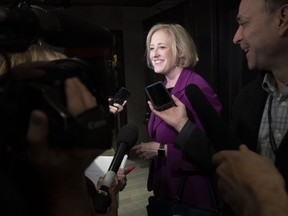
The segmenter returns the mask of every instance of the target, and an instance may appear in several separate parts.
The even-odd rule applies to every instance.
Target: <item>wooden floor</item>
[[[149,161],[141,159],[134,153],[130,153],[126,162],[125,167],[129,167],[135,164],[136,167],[132,172],[127,175],[127,184],[123,191],[119,192],[119,203],[118,216],[146,216],[146,208],[148,200],[148,197],[152,195],[152,192],[147,192],[147,180],[149,168]],[[96,185],[99,177],[95,169],[98,170],[100,168],[94,165],[89,167],[86,171],[86,174]],[[113,156],[115,150],[111,149],[104,152],[101,156]],[[102,176],[107,172],[105,171],[99,176]]]
[[[126,167],[133,165],[137,166],[132,172],[127,175],[127,184],[124,190],[119,193],[119,205],[118,216],[145,216],[147,215],[146,211],[146,207],[148,199],[148,197],[152,195],[152,192],[148,192],[146,187],[147,183],[148,172],[149,166],[149,162],[138,158],[139,157],[130,154],[126,163]]]

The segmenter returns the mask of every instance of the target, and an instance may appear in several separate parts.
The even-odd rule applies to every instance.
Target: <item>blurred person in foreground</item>
[[[9,144],[1,142],[1,170],[0,174],[1,186],[1,204],[9,215],[97,215],[93,208],[93,201],[96,190],[95,185],[92,186],[90,181],[84,174],[85,170],[98,155],[102,154],[105,149],[95,147],[84,149],[71,147],[71,149],[53,148],[49,147],[49,143],[53,145],[48,139],[48,120],[46,114],[40,111],[32,111],[27,138],[28,144],[28,149],[20,152],[14,152],[10,153]],[[10,76],[9,72],[9,67],[16,71],[18,79],[36,79],[44,74],[46,70],[53,68],[52,63],[46,60],[64,59],[66,56],[58,52],[51,50],[47,47],[37,43],[30,46],[26,52],[22,53],[14,53],[8,54],[9,61],[1,55],[1,76],[2,80]],[[65,89],[67,109],[72,116],[75,117],[98,106],[95,98],[87,88],[82,84],[78,78],[70,78],[65,81]],[[122,190],[126,184],[126,175],[119,174],[115,185],[110,190],[112,201],[109,211],[106,215],[117,215],[117,207],[116,191]],[[5,84],[2,86],[5,94]],[[11,159],[9,155],[13,156]]]
[[[288,195],[286,191],[284,179],[276,168],[273,163],[268,157],[260,155],[248,149],[246,145],[241,145],[238,151],[233,151],[223,150],[213,156],[213,162],[217,168],[216,169],[217,175],[219,176],[218,185],[223,195],[225,201],[230,205],[237,216],[272,216],[270,215],[279,216],[288,215]]]
[[[8,156],[6,161],[2,158],[1,162],[6,162],[1,167],[1,180],[4,184],[1,184],[1,195],[5,201],[1,203],[11,215],[97,215],[93,208],[93,197],[89,196],[87,184],[87,180],[84,174],[85,170],[94,159],[104,151],[103,149],[91,148],[51,148],[48,139],[48,119],[45,113],[41,111],[32,111],[27,135],[28,147],[25,151],[13,152],[12,162]],[[72,116],[76,117],[79,115],[96,107],[97,105],[95,98],[79,80],[78,78],[70,78],[65,81],[65,91],[67,102],[67,108]],[[34,68],[28,70],[35,74],[39,74],[44,67],[50,63],[45,62],[36,63],[32,63]],[[108,215],[117,215],[117,202],[115,198],[115,194],[111,192],[111,196],[113,201]],[[4,154],[9,154],[9,143],[6,149],[2,149]],[[4,167],[5,164],[11,166],[9,167]]]

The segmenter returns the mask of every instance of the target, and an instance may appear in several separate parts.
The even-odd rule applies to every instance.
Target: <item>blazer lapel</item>
[[[186,86],[187,86],[189,81],[191,78],[192,74],[190,70],[184,68],[181,73],[176,83],[176,84],[172,90],[171,94],[175,95],[179,100],[183,95],[184,95]]]

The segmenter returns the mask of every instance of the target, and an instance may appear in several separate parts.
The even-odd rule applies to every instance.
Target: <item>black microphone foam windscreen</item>
[[[120,128],[119,132],[117,136],[117,149],[115,153],[112,161],[109,168],[109,171],[114,171],[115,173],[117,172],[124,157],[131,148],[135,145],[138,138],[138,129],[135,125],[131,124],[127,124]]]
[[[136,126],[132,124],[127,124],[120,128],[117,138],[117,146],[118,146],[122,143],[126,143],[128,145],[127,150],[129,150],[134,146],[137,141],[138,137],[138,130],[137,126]]]
[[[97,194],[95,198],[95,211],[98,213],[106,213],[111,201],[110,194],[109,196],[108,190],[112,185],[114,181],[120,166],[125,155],[131,148],[136,142],[138,138],[138,129],[135,125],[131,124],[127,124],[120,128],[120,129],[117,136],[117,143],[118,147],[114,155],[113,159],[107,172],[104,177],[103,183]]]
[[[197,85],[193,84],[189,84],[185,89],[185,93],[189,101],[196,112],[198,117],[200,120],[208,137],[214,146],[217,151],[224,150],[238,149],[240,142],[238,138],[230,129],[226,123],[213,107],[206,97],[202,92]]]

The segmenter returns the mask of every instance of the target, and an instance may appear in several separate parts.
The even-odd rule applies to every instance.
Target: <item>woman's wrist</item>
[[[165,157],[166,155],[166,148],[165,150],[166,145],[162,143],[160,143],[158,150],[158,157]]]

